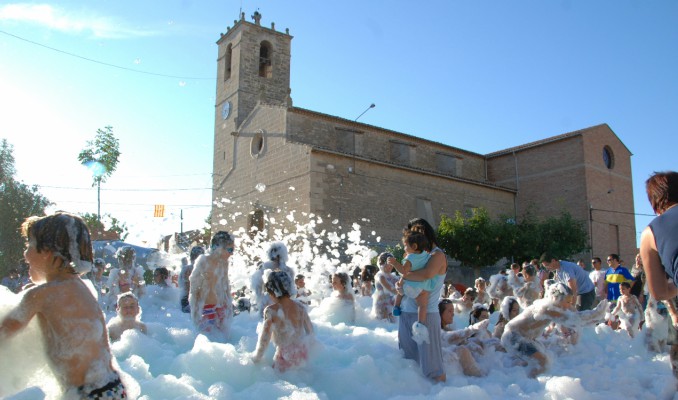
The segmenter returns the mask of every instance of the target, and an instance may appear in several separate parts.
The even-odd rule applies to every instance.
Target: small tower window
[[[260,44],[259,65],[259,76],[267,78],[272,78],[272,61],[271,63],[272,55],[272,47],[270,43],[266,41],[262,41]]]
[[[228,80],[231,76],[232,66],[232,43],[227,46],[225,57],[225,59],[224,81]]]
[[[608,146],[604,146],[603,151],[603,160],[605,165],[608,169],[612,169],[614,166],[614,155],[611,148]]]
[[[261,154],[264,148],[264,132],[265,131],[261,130],[253,136],[251,140],[250,147],[251,157],[258,158]]]

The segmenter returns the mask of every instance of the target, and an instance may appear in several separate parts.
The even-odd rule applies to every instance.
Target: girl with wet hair
[[[265,259],[267,259],[258,270],[254,272],[250,280],[252,289],[255,297],[255,302],[259,311],[260,316],[263,317],[263,311],[268,305],[273,304],[272,300],[269,296],[264,286],[264,274],[268,271],[275,270],[279,270],[288,274],[290,280],[294,280],[295,270],[287,265],[288,257],[288,251],[286,245],[282,242],[272,242],[266,252]],[[290,296],[294,297],[296,294],[296,287],[292,286],[290,290]]]
[[[505,327],[508,322],[514,318],[520,313],[521,309],[520,305],[517,298],[513,296],[507,296],[502,300],[501,307],[500,315],[499,319],[495,325],[494,330],[492,336],[497,339],[501,339]]]
[[[289,369],[304,364],[308,358],[309,348],[313,335],[313,328],[309,317],[304,306],[290,298],[290,292],[293,286],[293,282],[287,274],[279,270],[269,271],[264,274],[264,286],[273,301],[264,311],[264,317],[257,345],[253,355],[253,360],[256,364],[261,360],[271,340],[276,347],[272,367],[280,372],[284,372]]]

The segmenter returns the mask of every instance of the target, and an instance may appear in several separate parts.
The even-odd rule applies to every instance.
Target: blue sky
[[[482,154],[607,122],[634,155],[632,159],[636,214],[653,214],[644,193],[644,180],[655,170],[677,169],[678,116],[678,3],[673,1],[428,1],[232,1],[81,1],[0,3],[0,136],[14,145],[18,177],[26,183],[42,185],[40,190],[64,210],[96,212],[96,192],[89,188],[91,176],[77,161],[77,154],[98,129],[110,124],[121,143],[121,164],[102,190],[102,210],[128,223],[136,236],[179,230],[179,214],[183,209],[185,229],[197,228],[207,216],[210,207],[217,40],[243,9],[248,19],[257,8],[263,15],[262,23],[293,34],[291,82],[293,105],[353,120],[372,103],[377,104],[360,121],[455,146]],[[167,204],[167,218],[152,218],[153,204]],[[641,231],[652,217],[637,215],[637,231]]]

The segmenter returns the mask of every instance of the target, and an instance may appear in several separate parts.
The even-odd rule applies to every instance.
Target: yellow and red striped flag
[[[164,217],[165,211],[165,206],[163,205],[155,205],[154,208],[154,217]]]

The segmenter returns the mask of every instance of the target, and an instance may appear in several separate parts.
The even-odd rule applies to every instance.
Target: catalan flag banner
[[[154,208],[154,217],[160,217],[160,218],[164,217],[165,211],[165,206],[163,205],[155,205]]]

